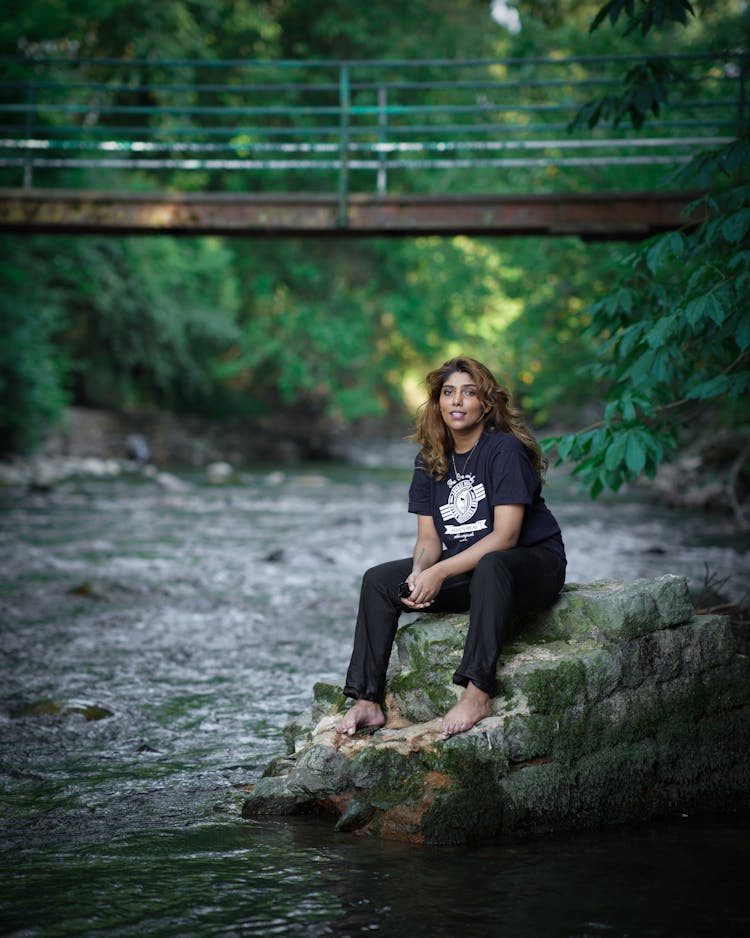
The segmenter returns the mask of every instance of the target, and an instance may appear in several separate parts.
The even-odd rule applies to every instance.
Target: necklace
[[[469,452],[463,467],[463,471],[460,474],[456,466],[455,457],[455,450],[451,450],[451,455],[456,481],[461,481],[468,477],[468,466],[474,451],[481,437],[477,440],[472,448]]]

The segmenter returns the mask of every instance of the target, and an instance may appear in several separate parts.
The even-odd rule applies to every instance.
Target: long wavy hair
[[[428,472],[433,479],[442,479],[447,475],[449,467],[449,456],[454,444],[453,438],[442,417],[440,409],[440,398],[443,386],[450,375],[456,372],[469,374],[477,389],[477,396],[485,412],[484,425],[486,430],[500,430],[514,435],[524,446],[535,469],[542,480],[547,467],[547,462],[537,441],[526,423],[521,411],[512,405],[510,392],[498,384],[490,370],[483,364],[469,357],[459,356],[449,360],[426,376],[428,399],[417,411],[416,430],[412,438],[419,446]]]

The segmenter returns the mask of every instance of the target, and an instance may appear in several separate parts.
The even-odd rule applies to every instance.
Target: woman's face
[[[483,423],[485,409],[479,397],[478,388],[473,378],[468,373],[456,371],[449,375],[442,386],[439,400],[441,416],[449,430],[456,432],[465,433]]]

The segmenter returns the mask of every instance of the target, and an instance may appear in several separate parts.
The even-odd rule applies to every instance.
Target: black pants
[[[491,552],[482,557],[473,571],[446,579],[433,604],[425,611],[431,613],[460,612],[469,610],[469,627],[462,661],[453,677],[454,683],[464,686],[470,681],[483,691],[492,694],[498,658],[514,614],[530,612],[552,604],[563,586],[565,577],[565,561],[557,554],[544,548],[518,547],[510,550]],[[381,702],[383,695],[388,664],[400,614],[408,610],[400,601],[398,587],[412,570],[412,558],[380,564],[368,570],[363,577],[353,650],[343,693],[350,697]]]

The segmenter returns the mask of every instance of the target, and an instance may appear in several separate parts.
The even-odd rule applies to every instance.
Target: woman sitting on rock
[[[487,367],[468,357],[456,357],[427,375],[429,398],[418,414],[415,440],[420,446],[410,489],[408,511],[417,515],[417,537],[412,558],[384,563],[368,570],[363,577],[353,650],[343,693],[356,701],[335,725],[338,732],[351,736],[359,729],[374,729],[386,723],[381,706],[389,660],[400,614],[404,611],[469,612],[469,627],[462,660],[452,679],[465,689],[460,699],[442,719],[443,738],[466,731],[490,714],[497,661],[514,613],[529,612],[552,604],[564,584],[566,561],[560,527],[541,496],[544,460],[538,443]]]

